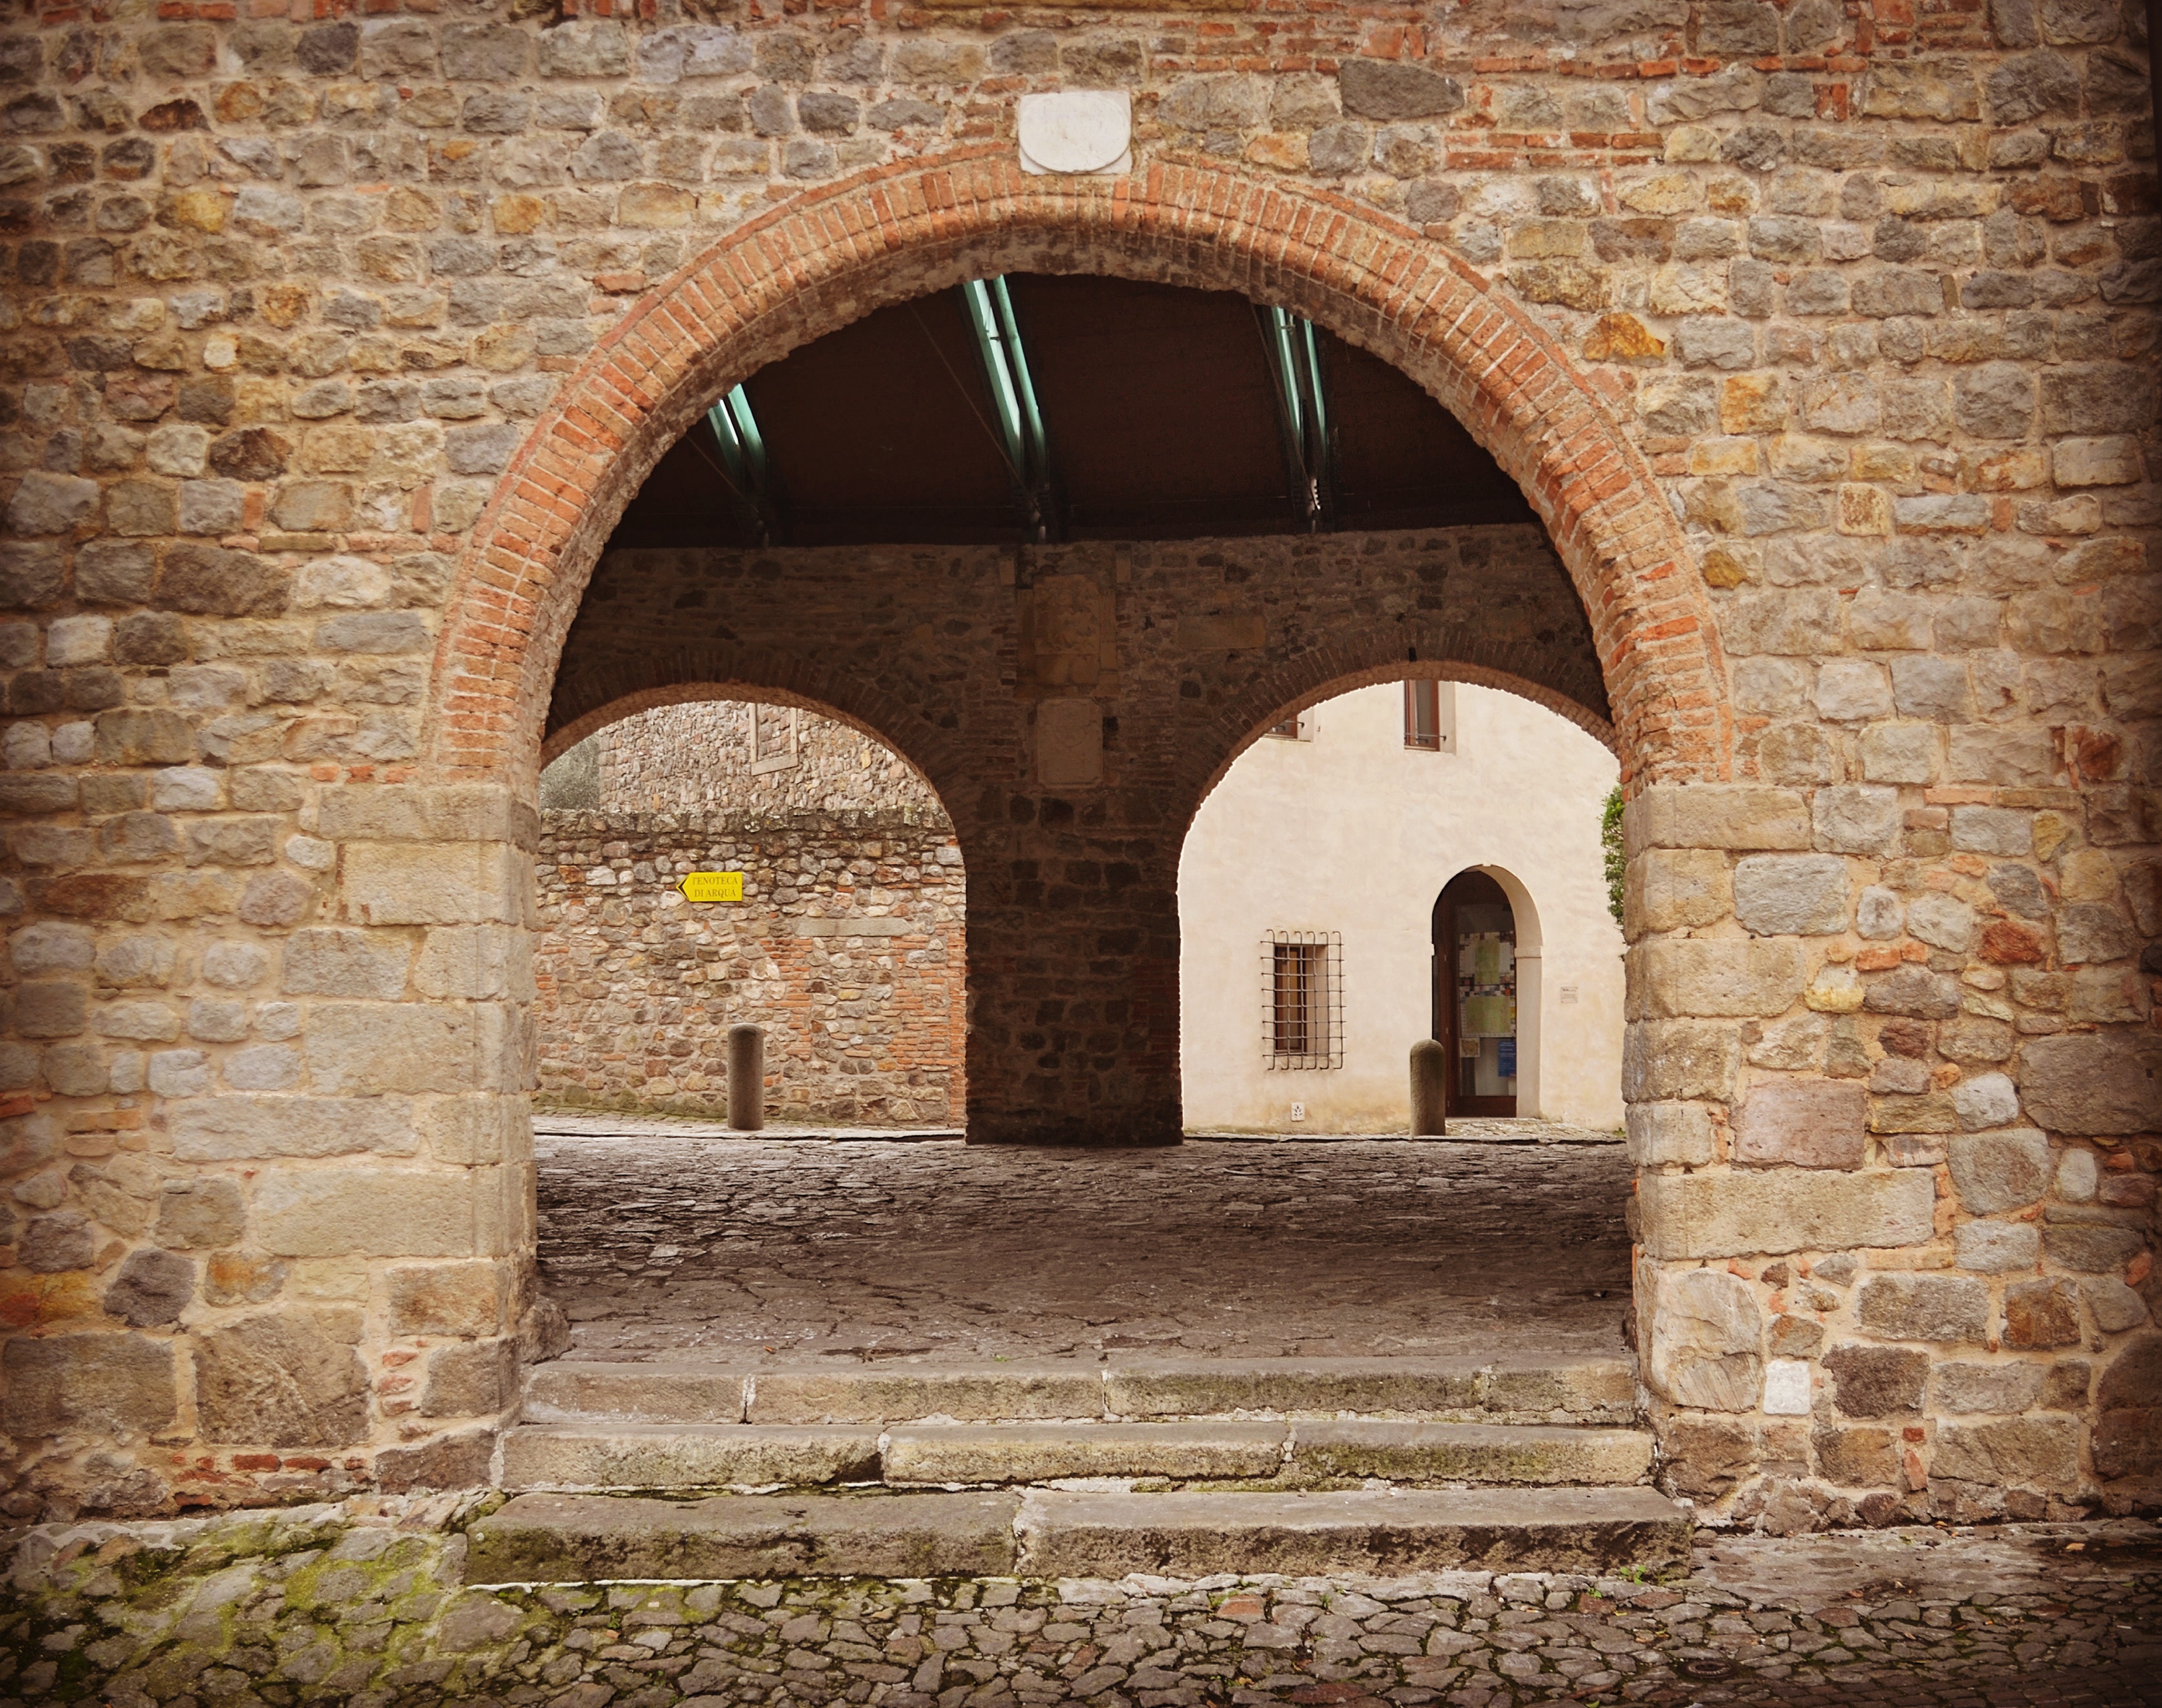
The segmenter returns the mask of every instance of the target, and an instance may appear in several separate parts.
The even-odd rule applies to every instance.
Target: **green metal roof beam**
[[[1052,475],[1047,435],[1007,285],[1003,277],[965,282],[960,289],[992,395],[1006,458],[1032,529],[1041,538],[1047,535],[1051,526]]]
[[[1273,306],[1258,311],[1279,404],[1279,417],[1287,468],[1297,490],[1294,496],[1309,530],[1319,530],[1336,507],[1332,420],[1324,378],[1318,332],[1312,321]]]
[[[740,499],[756,513],[763,543],[770,542],[782,532],[779,507],[773,485],[767,448],[745,389],[739,384],[719,399],[707,412],[707,420],[721,455],[728,481]]]

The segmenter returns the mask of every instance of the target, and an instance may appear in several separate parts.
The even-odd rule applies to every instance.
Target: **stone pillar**
[[[1136,1146],[1178,1143],[1181,1136],[1178,1057],[1178,943],[1175,848],[1153,837],[1080,828],[1070,802],[1015,797],[1011,808],[1034,821],[962,838],[968,875],[968,1138],[970,1142]]]
[[[103,827],[107,866],[87,871],[98,833],[55,823],[14,832],[16,850],[71,847],[73,870],[32,868],[25,885],[0,885],[13,907],[16,1083],[34,1068],[38,1088],[0,1105],[15,1205],[13,1319],[65,1330],[8,1342],[4,1421],[21,1468],[8,1512],[170,1510],[174,1502],[250,1502],[367,1488],[463,1487],[487,1481],[496,1429],[514,1403],[519,1355],[559,1350],[557,1319],[534,1295],[528,932],[535,815],[501,788],[434,788],[340,779],[343,767],[294,768],[234,746],[220,768],[185,764],[200,738],[175,713],[120,710],[92,722],[94,763],[64,782]]]
[[[2161,1124],[2162,1043],[2146,1027],[2107,1023],[2130,986],[2121,972],[2041,969],[2130,954],[2137,939],[2108,903],[2054,905],[2059,884],[2093,892],[2112,863],[2076,841],[2113,835],[2107,802],[2065,791],[1935,790],[1711,785],[1646,790],[1628,811],[1629,1030],[1624,1068],[1630,1148],[1638,1167],[1637,1303],[1643,1371],[1677,1491],[1775,1531],[1937,1517],[2068,1516],[2099,1503],[2101,1482],[2154,1472],[2155,1455],[2112,1434],[2096,1395],[2154,1390],[2127,1332],[2148,1321],[2152,1157],[2125,1137]],[[2029,920],[2055,924],[2055,956]],[[2056,853],[2051,884],[2036,867]]]
[[[753,1023],[739,1023],[727,1028],[728,1126],[739,1131],[760,1131],[765,1125],[765,1028]]]
[[[1445,1135],[1447,1080],[1453,1066],[1447,1048],[1439,1041],[1431,1038],[1417,1041],[1410,1047],[1411,1131],[1414,1136],[1439,1136]]]

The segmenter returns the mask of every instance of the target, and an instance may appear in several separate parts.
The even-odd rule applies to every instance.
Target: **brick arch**
[[[719,392],[800,345],[882,306],[995,270],[1091,272],[1222,290],[1292,307],[1401,368],[1449,408],[1522,487],[1543,520],[1590,616],[1629,781],[1707,779],[1727,775],[1731,743],[1716,629],[1677,523],[1643,462],[1553,337],[1472,269],[1403,224],[1337,194],[1218,168],[1159,163],[1133,178],[1074,180],[1023,175],[1003,144],[984,144],[870,172],[805,193],[738,228],[648,294],[571,377],[511,460],[461,561],[454,611],[438,650],[426,750],[431,770],[443,776],[531,776],[561,642],[608,531],[660,456]]]
[[[1555,689],[1504,667],[1454,658],[1407,660],[1389,652],[1393,636],[1364,648],[1340,643],[1287,660],[1226,703],[1211,722],[1215,742],[1194,744],[1196,768],[1207,767],[1204,779],[1192,793],[1188,823],[1242,755],[1262,738],[1268,729],[1296,713],[1362,687],[1411,679],[1458,682],[1507,692],[1549,710],[1612,750],[1618,749],[1617,731],[1610,721]],[[1357,661],[1361,652],[1384,654]]]

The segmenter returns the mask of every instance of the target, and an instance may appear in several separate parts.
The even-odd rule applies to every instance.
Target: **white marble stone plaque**
[[[1125,91],[1073,91],[1021,96],[1018,104],[1018,132],[1021,163],[1025,172],[1039,175],[1115,175],[1131,171],[1131,98]]]

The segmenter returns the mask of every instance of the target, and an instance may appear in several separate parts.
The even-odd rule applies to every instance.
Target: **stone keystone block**
[[[1759,1165],[1787,1164],[1809,1168],[1859,1169],[1867,1158],[1867,1095],[1860,1081],[1827,1079],[1791,1079],[1755,1082],[1735,1122],[1735,1161]]]
[[[397,1171],[354,1168],[321,1173],[275,1173],[255,1187],[253,1227],[262,1249],[275,1256],[464,1256],[483,1255],[482,1230],[499,1220],[476,1202],[478,1194],[495,1189],[494,1170]]]
[[[1684,1176],[1644,1176],[1638,1180],[1640,1236],[1648,1254],[1660,1260],[1683,1260],[1919,1245],[1931,1236],[1935,1184],[1927,1171],[1900,1169],[1855,1173],[1783,1169],[1768,1172],[1710,1172]]]
[[[1744,785],[1705,784],[1648,786],[1629,806],[1625,815],[1625,840],[1631,854],[1648,848],[1808,850],[1812,846],[1813,833],[1807,799],[1796,791]]]
[[[1800,998],[1805,980],[1804,958],[1799,945],[1785,942],[1693,938],[1658,940],[1641,944],[1634,952],[1642,1003],[1642,1018],[1771,1017],[1783,1013]]]

